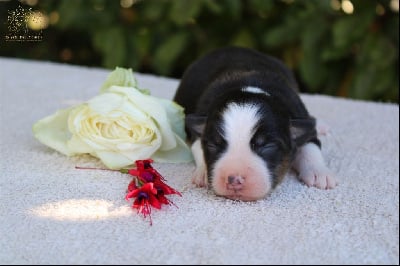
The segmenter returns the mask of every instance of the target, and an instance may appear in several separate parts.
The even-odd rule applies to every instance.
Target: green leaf
[[[273,28],[268,29],[263,36],[263,41],[267,46],[276,47],[293,42],[298,39],[306,28],[304,26],[299,20],[299,18],[287,16],[284,22]]]
[[[81,15],[82,12],[80,8],[82,4],[82,0],[78,0],[74,1],[62,1],[59,7],[59,15],[60,19],[58,24],[57,22],[57,26],[62,29],[68,28],[70,26],[75,24],[80,19]]]
[[[146,3],[142,2],[137,3],[144,8],[141,14],[146,20],[152,21],[156,21],[160,20],[163,16],[168,5],[168,1],[158,1],[160,0],[153,1],[149,1],[147,0]]]
[[[314,91],[321,86],[326,78],[329,71],[326,68],[322,61],[321,55],[315,52],[320,49],[321,44],[325,38],[327,26],[325,22],[320,18],[316,17],[308,23],[307,28],[305,29],[301,38],[302,42],[303,56],[300,62],[300,72],[303,79],[312,90]]]
[[[356,73],[350,93],[350,97],[365,99],[373,99],[386,94],[394,88],[398,82],[398,74],[396,68],[394,67],[398,58],[398,50],[391,42],[391,41],[381,34],[375,33],[366,36],[356,56],[356,66],[355,64]]]
[[[338,20],[334,23],[332,29],[333,43],[334,47],[341,48],[346,48],[350,49],[352,44],[356,41],[360,40],[363,36],[367,34],[368,29],[374,17],[374,13],[365,13],[365,14],[345,16]]]
[[[350,55],[351,51],[351,50],[346,47],[335,47],[331,45],[328,44],[327,46],[323,47],[323,49],[321,53],[321,57],[323,61],[328,61],[337,60],[345,57]]]
[[[123,31],[120,27],[111,27],[113,28],[100,29],[96,32],[93,38],[93,43],[96,48],[101,51],[103,55],[103,59],[102,63],[104,67],[113,69],[117,66],[124,66],[126,52],[125,35]]]
[[[255,46],[255,41],[252,34],[251,33],[248,29],[244,28],[242,28],[234,37],[231,42],[232,45],[236,46],[249,47],[254,48]]]
[[[58,10],[59,16],[60,18],[56,26],[62,29],[75,29],[91,31],[100,27],[113,24],[115,20],[114,14],[116,6],[114,5],[109,5],[110,1],[98,0],[94,1],[72,0],[65,0],[60,2]],[[109,12],[103,12],[106,8]]]
[[[398,57],[398,48],[396,48],[392,42],[384,36],[380,34],[370,34],[366,36],[361,44],[360,52],[357,55],[357,65],[360,67],[366,65],[371,64],[379,68],[384,68],[388,67],[393,64]]]
[[[203,2],[202,0],[192,0],[188,1],[184,0],[176,0],[171,2],[172,4],[169,15],[172,21],[176,23],[178,25],[182,25],[186,24],[189,20],[196,17],[201,9]]]
[[[131,34],[127,36],[127,52],[128,50],[126,62],[128,67],[132,67],[135,70],[140,68],[143,62],[147,56],[150,52],[151,35],[149,32],[148,28],[144,27],[142,29],[136,30]]]
[[[183,52],[188,39],[186,32],[180,32],[175,34],[170,37],[163,43],[159,46],[155,53],[152,64],[154,67],[160,74],[165,75],[169,74],[171,70],[171,66],[178,56]]]
[[[242,1],[240,0],[225,0],[224,5],[229,16],[236,20],[240,18],[242,9]]]
[[[207,8],[209,10],[213,13],[215,14],[219,14],[222,13],[223,9],[220,4],[220,3],[222,3],[214,0],[205,0],[204,3],[204,4]]]
[[[249,6],[251,10],[258,12],[269,12],[274,8],[275,4],[273,1],[259,0],[247,0]]]

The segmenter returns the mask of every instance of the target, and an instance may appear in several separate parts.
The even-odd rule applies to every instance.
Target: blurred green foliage
[[[49,19],[49,26],[43,30],[43,41],[34,43],[30,42],[13,42],[0,40],[0,55],[4,56],[48,60],[82,65],[106,67],[112,69],[116,66],[130,67],[139,72],[180,78],[185,68],[195,59],[214,48],[230,45],[250,47],[276,56],[285,61],[294,71],[302,87],[302,92],[324,94],[361,99],[379,101],[399,102],[399,25],[398,2],[395,9],[396,0],[280,0],[122,0],[118,1],[104,0],[59,0],[17,1],[0,2],[1,27],[2,31],[7,31],[7,12],[21,5],[31,4],[31,8],[47,15]],[[353,12],[348,12],[342,7],[345,1],[351,5]]]

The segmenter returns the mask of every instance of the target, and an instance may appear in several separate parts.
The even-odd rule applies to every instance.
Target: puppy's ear
[[[291,119],[290,122],[290,128],[291,138],[297,146],[300,146],[313,139],[317,137],[316,127],[316,122],[315,118],[311,117],[305,118],[301,118]]]
[[[197,138],[201,136],[204,130],[206,122],[207,116],[203,115],[193,114],[187,114],[185,118],[185,124],[188,131],[189,131],[192,138]]]

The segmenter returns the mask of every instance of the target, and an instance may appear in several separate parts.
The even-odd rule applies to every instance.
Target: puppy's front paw
[[[208,182],[207,181],[207,174],[205,168],[201,167],[197,167],[194,172],[192,178],[192,183],[196,184],[196,186],[201,187],[207,187]]]
[[[299,173],[299,179],[303,181],[307,186],[312,186],[316,187],[320,189],[331,189],[336,187],[337,183],[335,178],[331,172],[328,168],[324,167],[325,168],[317,169],[312,169],[310,168],[306,169]]]

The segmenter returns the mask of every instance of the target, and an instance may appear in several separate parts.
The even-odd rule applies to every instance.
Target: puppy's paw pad
[[[301,180],[308,186],[313,186],[320,189],[331,189],[336,187],[337,183],[335,178],[331,172],[327,169],[316,171],[311,170],[300,173],[299,178]]]
[[[192,183],[199,187],[207,187],[207,175],[205,170],[196,168],[193,174],[192,179]]]

